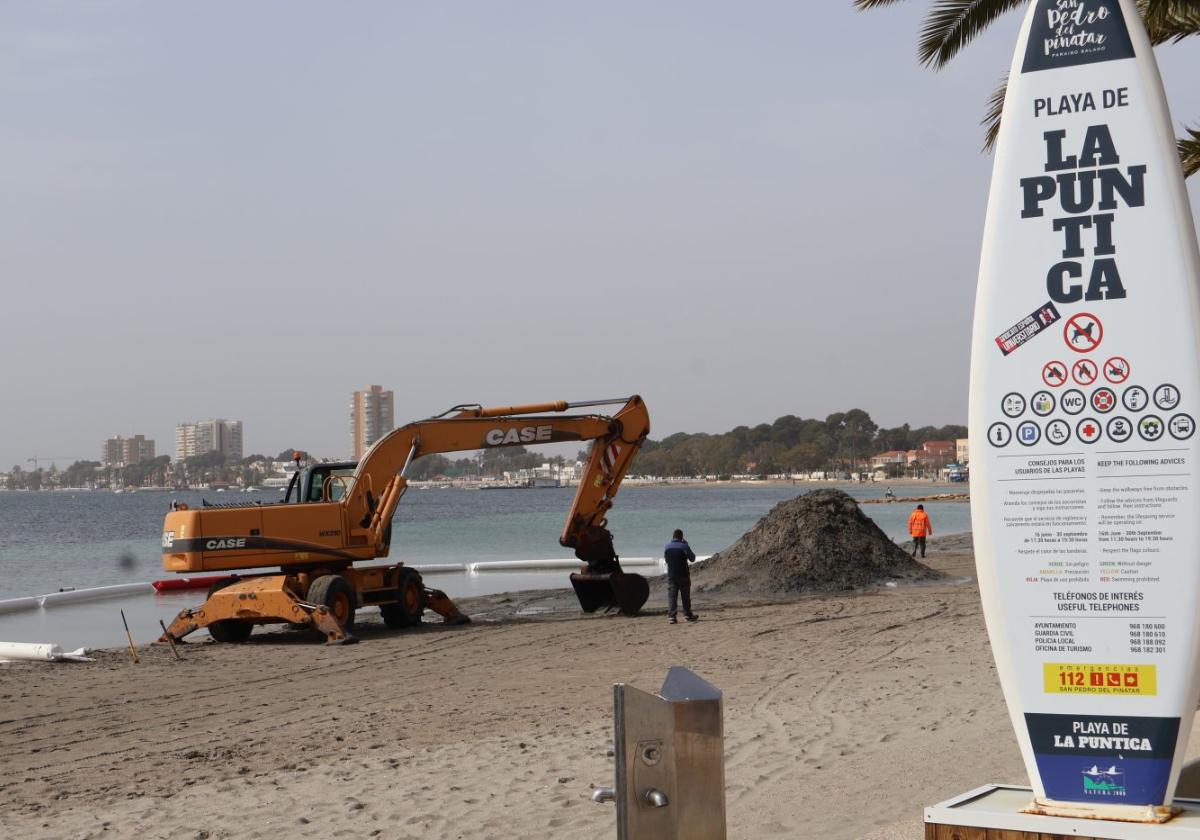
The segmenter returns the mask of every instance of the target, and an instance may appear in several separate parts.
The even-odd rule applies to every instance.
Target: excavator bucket
[[[425,588],[424,593],[426,606],[443,617],[445,624],[460,625],[471,623],[470,617],[460,612],[448,596],[440,590]]]
[[[606,610],[618,609],[620,613],[629,616],[636,615],[649,597],[649,584],[642,575],[617,571],[603,574],[574,573],[569,576],[582,609],[587,613],[592,613],[601,608]]]

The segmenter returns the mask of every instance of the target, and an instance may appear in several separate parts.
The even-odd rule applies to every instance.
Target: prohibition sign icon
[[[1080,353],[1087,353],[1097,348],[1103,337],[1103,328],[1099,319],[1090,313],[1082,312],[1071,316],[1064,325],[1063,335],[1065,343],[1072,351]]]
[[[1076,382],[1081,385],[1090,385],[1096,380],[1098,373],[1095,363],[1087,359],[1082,359],[1075,363],[1072,369],[1072,375]]]
[[[1057,387],[1061,386],[1067,382],[1067,376],[1066,365],[1060,361],[1056,360],[1051,360],[1044,365],[1042,371],[1042,379],[1049,387]]]
[[[1130,364],[1124,357],[1118,356],[1113,356],[1106,361],[1104,365],[1103,372],[1104,377],[1112,384],[1121,384],[1129,377],[1131,370]]]

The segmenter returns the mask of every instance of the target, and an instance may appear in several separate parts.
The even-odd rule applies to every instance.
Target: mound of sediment
[[[692,573],[696,589],[703,591],[731,589],[757,593],[798,593],[842,591],[897,580],[916,580],[936,578],[940,574],[917,562],[883,533],[850,496],[838,490],[820,489],[778,504],[728,549],[715,555]]]

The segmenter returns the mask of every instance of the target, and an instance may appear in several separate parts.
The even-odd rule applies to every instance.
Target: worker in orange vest
[[[921,558],[925,559],[927,536],[932,535],[933,531],[930,519],[922,504],[918,504],[908,520],[909,533],[913,538],[913,558],[916,558],[918,549],[920,550]]]

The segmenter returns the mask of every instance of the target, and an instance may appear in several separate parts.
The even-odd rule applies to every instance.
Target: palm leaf
[[[1007,71],[1002,78],[997,88],[989,98],[986,114],[981,123],[985,128],[985,140],[983,148],[985,152],[992,150],[999,133],[1003,108],[1005,102],[1008,79]]]
[[[1137,7],[1146,25],[1151,42],[1156,45],[1168,42],[1178,42],[1189,36],[1200,34],[1200,0],[1137,0]]]
[[[999,16],[1017,7],[1025,4],[1026,0],[934,0],[923,27],[919,44],[919,57],[922,63],[940,69]]]
[[[1185,129],[1185,137],[1179,139],[1177,144],[1185,179],[1200,171],[1200,130],[1194,129]]]

